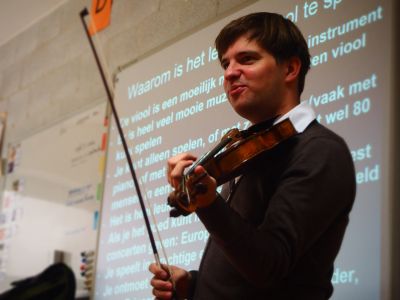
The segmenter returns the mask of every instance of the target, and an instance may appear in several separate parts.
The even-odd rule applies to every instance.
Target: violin
[[[191,179],[194,183],[199,181],[208,174],[216,180],[217,186],[221,185],[242,174],[248,165],[262,154],[272,149],[282,142],[298,133],[289,119],[285,119],[266,130],[255,133],[249,136],[244,136],[241,131],[235,128],[231,130],[223,136],[221,140],[214,148],[204,155],[186,171],[178,188],[169,194],[167,202],[173,208],[170,212],[171,217],[185,216],[195,211],[198,207],[193,196],[189,195],[186,184]],[[194,178],[194,169],[199,165],[203,166],[207,172]],[[197,193],[205,193],[204,186],[198,185]]]

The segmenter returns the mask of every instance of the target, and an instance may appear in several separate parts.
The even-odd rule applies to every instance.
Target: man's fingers
[[[176,163],[174,167],[170,172],[168,178],[169,183],[175,188],[178,188],[184,172],[185,168],[189,167],[193,162],[192,160],[183,160],[185,161],[180,161]]]
[[[152,291],[153,295],[157,298],[155,299],[166,300],[172,299],[173,292],[171,291],[163,291],[155,289],[153,289]]]
[[[167,161],[169,166],[174,167],[177,162],[184,160],[191,160],[193,161],[197,159],[197,157],[190,153],[182,153],[168,159],[168,161]]]
[[[204,207],[209,205],[215,200],[216,196],[216,182],[215,178],[211,177],[207,172],[203,166],[197,166],[194,171],[194,175],[186,182],[191,198],[196,201],[197,207]]]
[[[163,280],[168,280],[170,276],[169,275],[165,268],[161,268],[161,267],[154,263],[153,263],[149,265],[149,271],[154,274],[154,278],[160,279]]]
[[[172,291],[173,287],[172,283],[169,281],[161,280],[154,277],[153,277],[150,282],[151,286],[153,286],[154,290],[156,291],[156,290],[161,292],[164,291]]]
[[[167,177],[168,181],[175,189],[177,184],[179,185],[183,172],[184,169],[189,166],[196,160],[197,160],[197,157],[189,153],[181,153],[167,160]],[[178,167],[180,169],[175,169]]]
[[[173,285],[169,280],[170,276],[166,270],[164,264],[161,268],[158,264],[152,263],[149,267],[149,271],[154,274],[154,276],[151,280],[150,283],[153,288],[152,292],[156,299],[171,299],[172,297]]]
[[[198,176],[203,176],[203,174],[209,175],[208,174],[206,170],[202,165],[199,165],[195,167],[194,173]]]

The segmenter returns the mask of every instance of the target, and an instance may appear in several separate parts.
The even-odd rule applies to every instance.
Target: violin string
[[[114,87],[111,75],[108,64],[101,46],[102,44],[99,37],[97,29],[96,24],[93,19],[91,13],[89,13],[89,18],[92,25],[94,29],[95,43],[98,47],[100,55],[100,62],[103,66],[105,71],[107,83],[111,91],[113,100],[115,99]],[[160,233],[158,229],[157,222],[155,215],[153,211],[153,206],[150,202],[147,196],[147,191],[145,186],[141,183],[143,192],[144,190],[144,198],[149,208],[150,216],[153,222],[156,234],[159,241],[159,244],[161,248],[162,253],[164,256],[167,268],[170,275],[170,279],[175,289],[175,282],[173,279],[173,272],[171,267],[169,263],[165,248],[162,241]],[[159,258],[156,256],[156,263],[161,267]]]
[[[188,202],[189,204],[192,203],[191,195],[189,191],[188,186],[187,187],[186,181],[188,177],[188,175],[184,175],[182,178],[181,186],[183,186],[184,191],[188,198]]]

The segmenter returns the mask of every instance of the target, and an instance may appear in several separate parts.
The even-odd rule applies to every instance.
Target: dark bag
[[[48,267],[41,273],[36,276],[31,277],[12,283],[13,288],[0,295],[0,300],[52,300],[73,300],[75,296],[76,283],[73,271],[63,263],[58,263]]]

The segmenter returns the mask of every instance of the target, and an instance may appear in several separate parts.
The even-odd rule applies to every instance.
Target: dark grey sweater
[[[199,217],[211,235],[199,269],[192,273],[195,279],[190,299],[299,299],[328,299],[334,291],[331,282],[334,260],[340,248],[355,196],[356,188],[353,161],[344,140],[314,120],[304,132],[280,144],[264,154],[247,168],[232,192],[228,204],[221,196],[209,207],[196,211]]]

